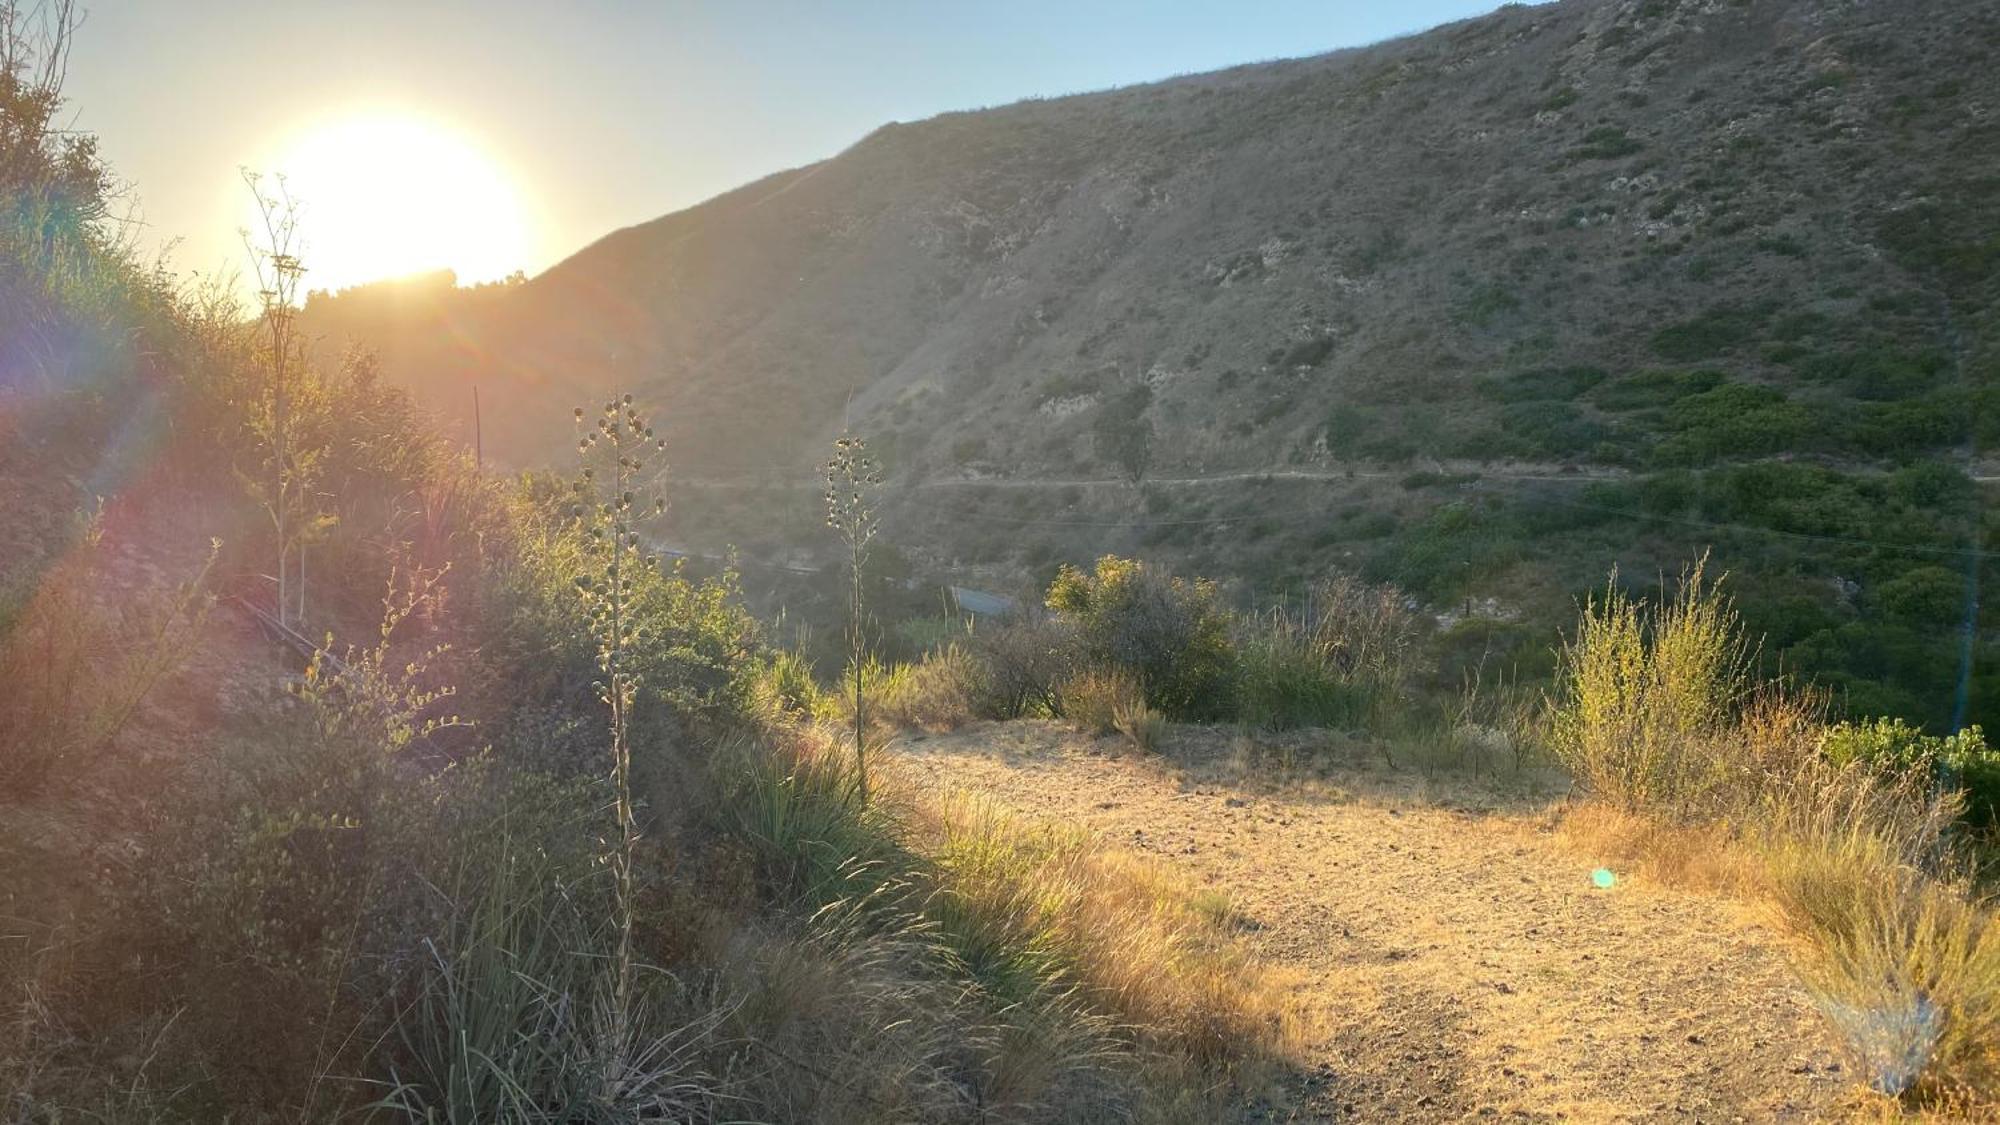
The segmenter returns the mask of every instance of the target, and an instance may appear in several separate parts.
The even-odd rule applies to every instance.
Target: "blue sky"
[[[1268,58],[1301,56],[1371,42],[1489,11],[1493,0],[1411,0],[1389,3],[1229,0],[964,2],[900,0],[609,3],[499,0],[351,0],[345,3],[226,0],[98,0],[77,39],[67,92],[76,126],[99,133],[105,156],[132,186],[145,221],[142,245],[178,242],[173,265],[206,272],[241,258],[242,164],[264,167],[309,123],[360,110],[410,112],[450,124],[507,171],[532,218],[532,238],[520,268],[536,272],[606,232],[689,205],[765,173],[830,156],[885,121],[1137,82]]]

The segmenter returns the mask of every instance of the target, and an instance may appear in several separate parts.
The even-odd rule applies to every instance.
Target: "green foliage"
[[[1518,372],[1496,379],[1482,379],[1478,386],[1482,394],[1504,403],[1561,401],[1572,400],[1589,391],[1608,378],[1608,372],[1597,366],[1569,366],[1556,368],[1541,368]]]
[[[1649,370],[1611,380],[1598,388],[1592,397],[1596,405],[1607,411],[1629,411],[1668,406],[1684,398],[1714,389],[1726,381],[1727,376],[1720,372],[1709,370],[1685,372],[1666,370]]]
[[[1939,351],[1906,352],[1876,347],[1811,355],[1795,365],[1800,377],[1820,384],[1837,387],[1853,397],[1867,401],[1891,401],[1917,397],[1934,389],[1949,373],[1949,358]]]
[[[1443,600],[1458,596],[1477,578],[1488,578],[1522,557],[1522,530],[1501,513],[1478,501],[1456,500],[1438,507],[1396,537],[1364,566],[1364,574],[1373,581],[1392,583],[1421,597]]]
[[[1929,735],[1897,718],[1884,717],[1860,722],[1843,722],[1827,729],[1821,744],[1823,753],[1837,765],[1861,764],[1889,774],[1913,774],[1924,780],[1937,779],[1940,783],[1963,790],[1965,815],[1969,823],[1980,828],[2000,827],[2000,750],[1988,745],[1979,726],[1971,726],[1947,736]]]
[[[1523,456],[1556,459],[1579,456],[1593,451],[1612,436],[1612,430],[1588,416],[1573,403],[1558,401],[1512,403],[1502,409],[1501,430],[1513,450]]]
[[[1086,663],[1127,669],[1137,676],[1148,704],[1175,719],[1199,720],[1228,714],[1233,667],[1228,616],[1211,581],[1179,579],[1147,564],[1107,555],[1088,574],[1065,564],[1047,594],[1047,605],[1074,627]]]
[[[1774,388],[1727,382],[1712,389],[1678,399],[1667,410],[1665,424],[1669,434],[1655,450],[1655,458],[1665,465],[1699,464],[1725,457],[1773,454],[1795,447],[1808,431],[1810,415]]]
[[[817,684],[811,661],[803,646],[786,649],[774,649],[765,657],[756,679],[755,698],[779,715],[811,720],[830,713],[835,704]]]
[[[1968,610],[1967,576],[1964,572],[1933,564],[1913,567],[1882,584],[1873,594],[1884,610],[1915,623],[1926,625],[1951,625],[1962,621]]]
[[[1689,320],[1661,328],[1652,336],[1651,345],[1656,353],[1671,361],[1684,362],[1712,357],[1735,350],[1751,342],[1768,318],[1763,311],[1718,305]]]
[[[1975,417],[1962,394],[1942,390],[1919,398],[1899,401],[1830,405],[1825,412],[1824,431],[1835,445],[1866,456],[1906,460],[1943,447],[1961,444],[1971,436]]]
[[[1614,584],[1586,605],[1580,629],[1565,649],[1553,747],[1580,783],[1601,798],[1678,817],[1706,815],[1735,797],[1736,766],[1703,747],[1723,736],[1742,702],[1749,651],[1740,637],[1734,608],[1708,585],[1700,563],[1682,577],[1679,591],[1657,609],[1629,597]]]
[[[1622,127],[1606,125],[1595,127],[1586,133],[1581,143],[1571,150],[1575,158],[1599,160],[1620,158],[1637,152],[1644,147],[1643,142],[1629,136]]]
[[[546,478],[528,478],[510,506],[514,552],[483,568],[481,602],[485,611],[474,625],[473,638],[480,652],[479,682],[467,689],[488,709],[503,715],[547,701],[577,702],[597,696],[599,646],[579,606],[578,577],[594,580],[603,573],[602,539],[593,544],[573,517],[576,493]],[[636,745],[657,741],[676,723],[723,724],[752,711],[762,656],[759,628],[743,607],[733,572],[695,581],[680,564],[670,570],[640,565],[621,568],[628,628],[649,639],[646,644],[626,649],[622,659],[638,693],[632,713]]]
[[[1489,283],[1475,288],[1461,300],[1454,312],[1454,318],[1461,323],[1475,327],[1486,327],[1496,319],[1519,308],[1520,300],[1511,290],[1497,283]]]

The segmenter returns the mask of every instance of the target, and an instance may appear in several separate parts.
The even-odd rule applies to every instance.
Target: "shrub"
[[[1342,577],[1319,582],[1298,607],[1279,607],[1239,628],[1238,719],[1266,729],[1374,726],[1400,701],[1411,676],[1417,630],[1400,592]]]
[[[1750,342],[1766,319],[1762,312],[1727,306],[1718,306],[1690,319],[1660,329],[1654,333],[1651,342],[1654,351],[1667,360],[1681,362],[1711,357],[1736,349]]]
[[[1622,377],[1605,383],[1591,393],[1598,407],[1608,411],[1629,411],[1670,405],[1682,398],[1709,390],[1723,383],[1727,377],[1721,372],[1706,370],[1683,372],[1667,370],[1649,370]]]
[[[1988,746],[1978,725],[1945,736],[1928,735],[1899,718],[1879,718],[1864,722],[1843,722],[1828,729],[1822,738],[1822,752],[1836,765],[1860,764],[1891,775],[1912,775],[1928,783],[1933,777],[1946,786],[1962,790],[1967,820],[1980,828],[2000,826],[2000,751]]]
[[[197,634],[211,604],[203,586],[216,554],[178,589],[140,591],[121,607],[109,604],[102,591],[112,581],[105,568],[95,519],[87,521],[80,543],[44,575],[36,591],[0,632],[0,747],[0,802],[26,799],[53,783],[77,780],[94,756],[122,732],[153,688],[180,664],[190,639]]]
[[[1583,394],[1605,380],[1608,374],[1604,369],[1590,366],[1570,366],[1557,368],[1541,368],[1519,372],[1497,379],[1482,380],[1478,386],[1482,394],[1501,402],[1531,402],[1568,401]]]
[[[1104,556],[1088,574],[1065,564],[1048,592],[1047,606],[1074,627],[1083,657],[1094,665],[1127,670],[1136,677],[1147,703],[1172,718],[1202,720],[1228,714],[1234,657],[1229,641],[1229,618],[1211,581],[1184,580],[1137,561]]]
[[[818,685],[803,643],[791,649],[774,649],[766,656],[756,681],[755,696],[761,706],[779,717],[793,717],[810,721],[828,714],[836,702]]]
[[[468,645],[479,650],[478,678],[466,691],[483,705],[476,709],[498,720],[520,703],[553,699],[576,702],[592,697],[596,648],[576,610],[576,577],[591,572],[584,533],[566,518],[572,494],[549,478],[530,478],[509,504],[515,551],[481,567],[479,599],[485,611],[472,622]],[[625,577],[634,592],[629,618],[648,640],[626,653],[626,663],[642,686],[634,717],[635,745],[655,741],[677,722],[723,723],[750,713],[756,700],[765,657],[757,624],[743,606],[733,572],[695,581],[678,562],[672,569],[634,568]]]
[[[1554,747],[1580,783],[1596,796],[1630,807],[1690,816],[1713,812],[1712,801],[1731,797],[1737,768],[1749,766],[1699,751],[1723,736],[1742,701],[1749,651],[1737,635],[1735,610],[1706,584],[1702,565],[1684,574],[1679,593],[1656,610],[1610,585],[1602,599],[1588,602],[1577,635],[1566,645],[1560,677],[1563,704],[1556,717]]]
[[[1810,430],[1810,418],[1806,411],[1772,388],[1730,382],[1678,400],[1668,408],[1666,423],[1671,434],[1655,451],[1660,462],[1677,465],[1696,464],[1720,457],[1777,453],[1796,447]]]
[[[1037,616],[980,628],[971,636],[970,653],[979,666],[978,693],[973,705],[978,714],[994,719],[1012,719],[1035,713],[1059,715],[1058,689],[1076,672],[1080,660],[1075,630],[1051,617]]]
[[[1627,135],[1623,128],[1607,125],[1591,129],[1584,137],[1582,143],[1572,150],[1578,159],[1614,159],[1633,154],[1643,148],[1643,143]]]

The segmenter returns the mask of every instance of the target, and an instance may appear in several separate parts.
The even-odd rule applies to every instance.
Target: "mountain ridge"
[[[1715,238],[1716,202],[1684,187],[1717,153],[1754,151],[1769,106],[1675,133],[1689,106],[1648,111],[1670,95],[1702,102],[1684,56],[1723,47],[1739,79],[1747,56],[1775,50],[1807,78],[1855,70],[1837,46],[1869,31],[1864,5],[1573,2],[1513,9],[1373,46],[883,126],[825,161],[775,173],[691,208],[609,234],[468,320],[484,361],[441,363],[435,340],[417,340],[388,358],[392,373],[410,383],[518,380],[583,393],[634,385],[666,403],[683,462],[715,466],[805,465],[843,419],[896,445],[900,469],[947,466],[954,442],[985,440],[987,461],[1013,466],[1090,464],[1085,414],[1142,385],[1153,400],[1142,409],[1182,467],[1235,463],[1279,438],[1290,461],[1325,460],[1342,435],[1316,432],[1335,409],[1462,397],[1474,376],[1537,364],[1666,365],[1645,346],[1662,301],[1698,317],[1704,291],[1725,299],[1747,288],[1783,306],[1840,306],[1841,299],[1800,292],[1799,278],[1834,252],[1862,250],[1847,271],[1876,274],[1855,290],[1896,290],[1850,215],[1826,250],[1774,205],[1801,188],[1781,166],[1775,191],[1747,184],[1734,221],[1752,247],[1720,277],[1645,276],[1643,314],[1604,301],[1588,339],[1577,308],[1603,279],[1560,258],[1630,264],[1635,252],[1686,259]],[[1780,115],[1823,118],[1830,145],[1877,96],[1849,92],[1882,78],[1827,78]],[[1552,190],[1490,157],[1543,133]],[[526,413],[499,422],[502,447],[521,445],[525,461],[558,448]],[[1031,443],[967,413],[1054,430]],[[1904,5],[1975,23],[1983,4]],[[1251,407],[1246,418],[1189,416],[1199,404]],[[1545,63],[1541,86],[1524,92],[1510,76]],[[1771,365],[1751,360],[1730,373],[1758,382]],[[1841,209],[1833,199],[1805,217],[1823,223]],[[1629,52],[1609,74],[1603,52],[1624,45]],[[1592,448],[1542,450],[1590,459]],[[1361,456],[1410,456],[1393,445]]]

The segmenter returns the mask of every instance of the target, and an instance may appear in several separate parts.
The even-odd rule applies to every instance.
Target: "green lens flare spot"
[[[1616,876],[1610,869],[1600,867],[1592,872],[1591,879],[1594,886],[1599,889],[1610,889],[1616,884]]]

